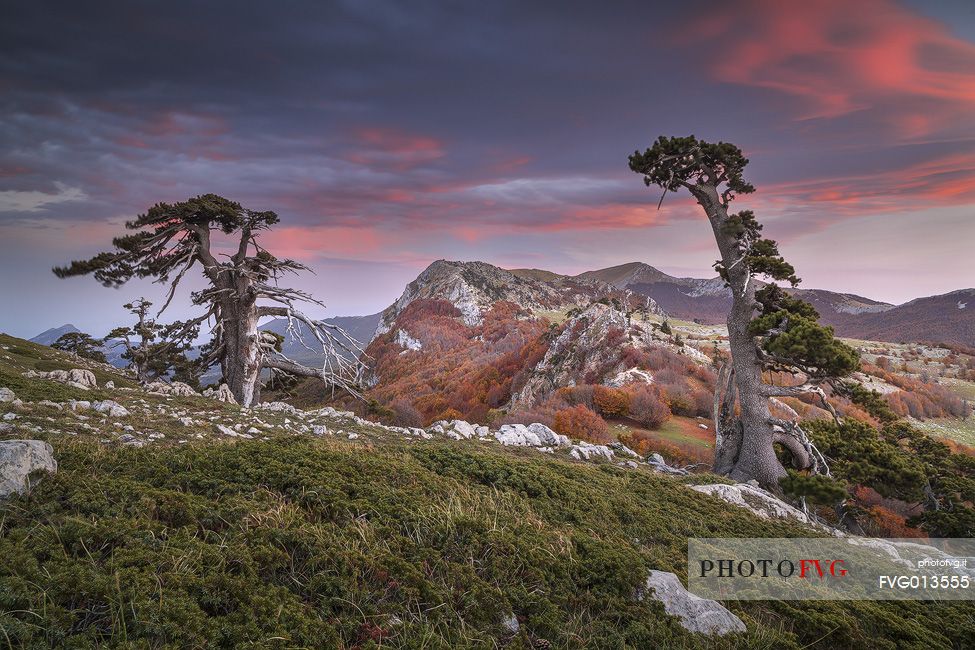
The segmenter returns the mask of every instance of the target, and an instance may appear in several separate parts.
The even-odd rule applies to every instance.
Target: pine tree
[[[170,324],[162,324],[148,316],[152,303],[143,297],[123,306],[137,318],[135,325],[115,328],[107,336],[111,345],[124,347],[121,358],[129,361],[139,380],[145,382],[174,373],[180,374],[180,380],[187,379],[187,383],[196,384],[195,373],[191,371],[192,363],[186,358],[186,353],[191,349],[199,331],[199,323],[178,321]]]
[[[787,472],[775,453],[775,443],[787,448],[794,468],[828,472],[824,461],[797,423],[772,417],[768,406],[770,398],[816,392],[829,409],[822,386],[858,368],[858,353],[834,338],[832,329],[819,324],[815,309],[772,283],[758,290],[756,276],[796,286],[800,281],[791,265],[780,255],[776,242],[761,236],[762,227],[751,210],[729,213],[731,202],[738,196],[754,192],[754,187],[743,178],[748,161],[737,146],[727,143],[713,144],[691,137],[661,137],[648,149],[629,156],[629,168],[642,176],[646,186],[657,185],[666,193],[687,189],[706,213],[721,257],[714,266],[732,293],[732,306],[727,320],[731,362],[720,370],[714,412],[716,432],[715,471],[741,481],[755,479],[764,487],[778,491]],[[804,380],[797,386],[773,386],[763,383],[762,370],[790,371]]]
[[[154,278],[156,282],[170,285],[161,313],[169,305],[182,278],[198,264],[209,286],[191,295],[193,303],[204,308],[204,314],[186,323],[199,325],[212,318],[214,336],[201,363],[204,368],[219,362],[226,383],[239,403],[246,407],[259,401],[261,370],[268,368],[300,376],[317,377],[332,386],[356,393],[363,366],[356,360],[363,350],[341,327],[311,317],[296,308],[296,303],[324,304],[302,291],[277,285],[284,275],[309,269],[295,260],[277,258],[259,244],[259,235],[280,221],[275,212],[247,210],[238,203],[211,193],[173,204],[159,203],[125,225],[132,233],[113,239],[114,250],[53,270],[61,278],[90,274],[107,286],[119,286],[134,278]],[[262,317],[283,317],[289,320],[289,330],[300,336],[303,329],[311,334],[324,351],[326,360],[320,369],[295,363],[273,348],[275,343],[257,328]],[[233,252],[224,261],[218,260],[214,241],[221,237],[233,240]]]
[[[101,348],[104,344],[103,340],[94,338],[89,334],[81,332],[71,332],[63,335],[51,345],[52,348],[72,353],[80,357],[89,359],[106,364],[106,358]]]

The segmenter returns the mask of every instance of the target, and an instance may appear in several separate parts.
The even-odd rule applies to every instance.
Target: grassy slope
[[[61,471],[39,483],[30,495],[3,504],[0,516],[0,647],[88,647],[101,644],[144,647],[397,647],[409,648],[528,647],[538,638],[571,648],[749,647],[890,648],[963,647],[975,633],[972,606],[923,603],[753,603],[729,605],[749,625],[747,635],[712,642],[686,633],[654,603],[632,599],[650,567],[684,573],[686,541],[689,536],[771,536],[799,534],[798,528],[759,519],[684,487],[678,480],[646,472],[550,459],[533,450],[511,450],[484,443],[380,439],[364,428],[358,441],[275,434],[265,441],[191,441],[180,446],[172,433],[161,443],[140,449],[98,442],[108,431],[93,435],[36,434],[54,444]],[[64,359],[18,341],[19,362],[13,367],[13,349],[0,365],[5,386],[30,358],[56,365]],[[69,431],[56,412],[38,410],[23,419]],[[63,388],[45,381],[19,387],[41,399]],[[521,620],[521,632],[513,637],[500,624],[512,612]],[[211,401],[197,405],[221,417],[243,417]]]

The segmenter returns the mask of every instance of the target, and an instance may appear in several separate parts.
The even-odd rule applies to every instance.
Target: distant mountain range
[[[275,319],[263,325],[259,329],[275,332],[284,336],[283,351],[289,358],[300,363],[311,365],[319,364],[324,360],[324,356],[313,337],[306,337],[305,343],[288,331],[288,323],[286,319]],[[325,320],[342,328],[364,349],[372,339],[379,324],[381,313],[365,316],[336,317]],[[48,347],[65,334],[82,331],[72,324],[66,324],[59,327],[48,329],[29,340]],[[128,362],[120,357],[124,347],[105,345],[101,349],[109,363],[120,368],[128,366]],[[204,375],[204,382],[217,379],[220,372],[218,368]],[[296,321],[296,333],[303,335],[306,330]],[[192,359],[198,355],[199,348],[193,348],[188,354]]]
[[[541,269],[504,269],[482,262],[465,262],[437,260],[407,285],[399,299],[381,313],[364,316],[338,317],[327,320],[342,327],[365,348],[376,335],[390,331],[398,315],[417,299],[441,299],[449,301],[460,310],[464,322],[469,325],[477,323],[485,311],[499,301],[511,302],[536,313],[585,306],[604,296],[634,294],[650,298],[650,308],[677,318],[707,324],[723,324],[731,302],[729,291],[720,279],[680,278],[669,275],[647,264],[635,262],[569,276]],[[818,289],[795,289],[790,291],[815,306],[824,322],[834,327],[838,335],[852,338],[897,342],[925,341],[954,343],[975,346],[975,289],[964,289],[941,295],[919,298],[901,305],[894,305],[857,295]],[[287,334],[287,321],[276,318],[261,327],[285,335],[285,353],[296,361],[312,364],[321,362],[322,356],[309,341],[307,348],[297,339]],[[74,325],[68,324],[38,334],[31,341],[48,346],[65,333],[79,331]],[[114,365],[124,365],[114,348],[105,351]]]
[[[810,303],[819,311],[822,322],[833,326],[838,335],[853,338],[894,342],[923,341],[957,343],[975,346],[975,289],[970,288],[936,296],[920,298],[901,305],[894,305],[856,295],[817,289],[789,289],[791,293]],[[731,301],[729,292],[720,279],[676,278],[643,263],[631,263],[580,274],[575,278],[600,280],[616,287],[652,297],[664,311],[676,318],[711,324],[724,323]]]

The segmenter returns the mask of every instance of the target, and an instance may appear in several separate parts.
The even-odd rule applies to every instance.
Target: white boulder
[[[540,423],[534,423],[527,426],[523,424],[504,424],[494,435],[495,439],[504,446],[526,446],[535,447],[558,446],[568,446],[572,443],[567,437],[556,433],[546,426]]]
[[[210,388],[204,391],[203,396],[205,397],[209,397],[218,401],[224,402],[236,405],[237,401],[232,392],[226,384],[221,384],[217,390]]]
[[[192,387],[182,382],[175,381],[171,383],[167,383],[162,381],[155,381],[145,385],[145,390],[151,393],[174,396],[199,396]]]
[[[86,390],[97,387],[97,382],[95,376],[90,370],[82,369],[73,369],[69,370],[57,370],[45,372],[38,372],[31,369],[24,375],[29,378],[40,378],[60,382],[79,389]]]
[[[647,579],[645,588],[638,596],[641,600],[646,597],[650,597],[663,603],[665,612],[678,618],[681,626],[688,631],[703,634],[715,634],[719,636],[746,631],[746,626],[740,619],[717,601],[702,598],[688,592],[674,573],[651,570]]]
[[[130,415],[129,411],[124,407],[118,403],[112,400],[95,401],[91,406],[92,409],[99,413],[103,413],[111,417],[126,417]]]
[[[578,444],[573,445],[570,451],[570,456],[579,460],[591,460],[601,458],[612,461],[614,454],[613,450],[604,445],[596,445],[583,441]]]
[[[51,473],[57,472],[57,464],[53,455],[53,448],[46,442],[34,440],[9,440],[0,442],[0,499],[16,493],[20,495],[30,487],[30,473],[41,470]]]
[[[835,529],[824,526],[812,520],[803,512],[779,499],[769,492],[758,487],[745,483],[732,484],[734,485],[719,484],[697,485],[688,486],[693,490],[716,497],[734,505],[747,509],[760,518],[772,520],[790,520],[826,531],[836,535],[841,533]]]

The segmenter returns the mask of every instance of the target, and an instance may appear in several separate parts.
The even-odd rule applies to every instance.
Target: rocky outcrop
[[[0,403],[14,402],[17,399],[15,393],[10,389],[6,387],[0,387]]]
[[[723,636],[731,633],[746,632],[746,626],[740,619],[717,601],[702,598],[688,592],[675,574],[663,571],[651,570],[647,579],[645,587],[638,594],[638,599],[649,597],[661,602],[667,614],[677,617],[681,626],[688,631],[702,634]]]
[[[599,303],[594,303],[567,322],[561,334],[553,341],[541,362],[537,365],[523,388],[513,399],[513,404],[531,405],[560,387],[571,386],[583,381],[591,373],[600,371],[618,355],[618,346],[606,341],[613,331],[623,332],[628,328],[625,315],[613,307]]]
[[[146,391],[152,393],[170,396],[199,396],[199,394],[190,386],[182,382],[175,381],[171,383],[160,381],[154,381],[145,386]]]
[[[209,397],[215,400],[236,405],[237,401],[232,392],[226,384],[221,384],[218,389],[208,388],[203,394],[204,397]]]
[[[538,423],[534,423],[530,425],[516,424],[503,424],[500,429],[494,433],[495,439],[501,444],[507,446],[554,447],[570,446],[571,442],[566,436],[558,434],[545,425]]]
[[[110,417],[118,418],[122,417],[126,417],[130,415],[129,411],[122,405],[112,400],[104,400],[100,401],[97,401],[91,404],[91,408],[98,413],[102,413]]]
[[[606,380],[604,384],[611,387],[621,387],[628,384],[635,383],[641,383],[652,384],[655,380],[650,372],[635,367],[625,370]]]
[[[595,445],[581,440],[579,444],[573,445],[570,451],[570,456],[579,460],[589,460],[602,459],[612,461],[614,456],[614,451],[607,446],[603,445]]]
[[[647,464],[656,471],[669,474],[678,475],[687,475],[690,473],[687,470],[680,468],[673,467],[667,464],[666,460],[659,453],[653,452],[646,459]]]
[[[33,472],[42,471],[53,473],[57,471],[57,463],[53,455],[53,448],[46,442],[35,440],[9,440],[0,442],[0,499],[5,498],[13,494],[23,494],[30,486],[30,477]]]
[[[405,330],[401,329],[397,331],[395,342],[399,345],[404,348],[404,352],[408,350],[411,351],[418,351],[422,350],[422,343],[417,339],[409,335]]]
[[[60,382],[82,390],[86,390],[97,387],[97,382],[95,376],[90,370],[84,369],[73,369],[69,370],[57,370],[45,372],[38,372],[31,369],[25,373],[25,377],[45,379]]]
[[[719,498],[729,503],[746,509],[762,519],[791,521],[816,528],[837,536],[841,532],[823,525],[816,522],[800,510],[779,499],[769,492],[754,485],[743,483],[729,485],[723,484],[693,485],[689,487],[693,490]]]

